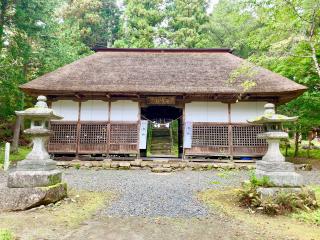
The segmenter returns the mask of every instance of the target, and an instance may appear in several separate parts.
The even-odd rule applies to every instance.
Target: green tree
[[[156,46],[156,42],[159,38],[159,28],[163,20],[164,16],[163,12],[164,0],[124,0],[124,13],[122,17],[122,25],[121,29],[120,38],[113,44],[117,47],[146,48],[152,48]]]
[[[0,13],[4,16],[1,25],[2,30],[0,57],[0,118],[6,119],[13,115],[15,110],[23,108],[25,101],[24,95],[19,89],[19,85],[33,79],[41,74],[51,71],[80,57],[84,54],[88,54],[89,50],[85,46],[80,40],[80,36],[72,26],[59,22],[57,13],[61,6],[61,2],[57,0],[22,0],[18,1],[9,1],[6,6],[5,10]]]
[[[107,47],[112,46],[113,42],[117,39],[118,34],[120,25],[120,9],[116,4],[116,0],[69,0],[68,3],[63,10],[63,19],[70,22],[70,25],[78,25],[81,36],[82,41],[88,46],[92,48],[95,47]]]
[[[210,16],[210,19],[208,31],[208,35],[211,41],[214,46],[229,48],[234,49],[234,54],[246,58],[252,54],[254,50],[248,43],[252,34],[259,29],[262,25],[254,15],[250,8],[247,8],[247,4],[243,1],[239,0],[220,0],[215,6],[214,4],[213,10]]]
[[[166,3],[166,19],[161,32],[161,36],[168,41],[165,41],[169,47],[194,48],[198,48],[211,47],[212,43],[208,37],[208,24],[209,20],[207,12],[208,4],[206,0],[196,0],[192,1],[188,0],[171,0]]]

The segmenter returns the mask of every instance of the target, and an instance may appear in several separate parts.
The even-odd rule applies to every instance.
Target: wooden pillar
[[[108,105],[108,116],[107,131],[107,157],[110,158],[110,148],[111,132],[111,102],[109,98]]]
[[[137,125],[138,131],[138,135],[137,150],[137,159],[140,159],[140,134],[141,118],[141,104],[139,100],[138,105],[138,109],[139,107],[138,114],[138,127]]]
[[[230,160],[234,161],[233,160],[233,138],[232,129],[231,112],[231,103],[228,103],[228,138],[229,152]]]
[[[80,138],[80,133],[81,125],[80,120],[81,110],[81,106],[82,102],[80,100],[78,103],[78,114],[77,127],[76,142],[76,158],[80,157],[79,156],[79,152]]]
[[[182,160],[185,160],[186,159],[185,156],[184,140],[185,122],[185,101],[183,104],[182,122],[182,146],[183,150],[182,155]]]

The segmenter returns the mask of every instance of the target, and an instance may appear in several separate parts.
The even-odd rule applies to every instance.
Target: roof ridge
[[[180,52],[184,53],[188,52],[192,53],[196,52],[201,53],[212,53],[216,52],[221,53],[221,52],[232,53],[233,50],[228,48],[114,48],[98,47],[96,48],[92,48],[93,51],[98,52],[150,52],[155,53],[153,52],[168,53],[176,53]]]

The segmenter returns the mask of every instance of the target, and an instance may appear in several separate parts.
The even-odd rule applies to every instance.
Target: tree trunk
[[[315,67],[317,73],[320,78],[320,68],[319,63],[317,57],[315,46],[313,43],[310,43],[310,45],[312,52],[312,57]]]
[[[14,130],[14,133],[12,143],[11,152],[17,152],[18,150],[19,139],[20,133],[20,128],[22,120],[21,116],[17,116],[16,119]]]
[[[8,0],[3,0],[1,1],[0,10],[0,52],[1,52],[3,45],[3,37],[5,21],[5,17],[8,5]]]
[[[299,140],[300,134],[301,133],[297,132],[295,134],[295,144],[294,157],[297,157],[298,156],[299,146]]]
[[[308,143],[307,156],[307,158],[310,158],[310,151],[311,145],[311,141],[309,138]]]

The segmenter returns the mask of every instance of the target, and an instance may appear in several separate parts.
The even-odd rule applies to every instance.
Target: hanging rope
[[[170,124],[175,121],[183,117],[182,116],[181,114],[178,118],[176,118],[167,122],[161,123],[159,123],[153,120],[149,119],[143,115],[141,115],[141,118],[145,118],[142,120],[148,120],[146,121],[153,123],[151,124],[155,124],[153,125],[158,128],[162,126],[164,126],[168,128],[169,128]]]

